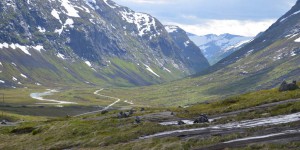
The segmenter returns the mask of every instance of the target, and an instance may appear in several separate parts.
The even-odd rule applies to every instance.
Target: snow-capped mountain
[[[205,62],[199,66],[196,66],[188,59],[181,54],[183,51],[176,43],[158,20],[148,14],[135,12],[126,7],[121,6],[110,0],[53,0],[49,1],[31,0],[22,1],[14,0],[4,0],[0,2],[1,11],[0,24],[0,86],[10,87],[23,86],[27,84],[48,85],[59,85],[63,83],[80,84],[88,84],[92,85],[96,84],[131,85],[144,85],[163,82],[177,79],[201,70],[197,67],[205,68],[210,65]]]
[[[251,41],[252,37],[245,37],[237,35],[227,34],[216,35],[214,34],[210,34],[202,36],[198,36],[193,34],[189,34],[189,38],[201,49],[203,53],[210,63],[210,64],[214,64],[232,53],[240,48],[247,43]]]
[[[193,41],[190,40],[187,34],[184,30],[177,26],[169,25],[164,26],[171,36],[177,45],[183,50],[181,53],[181,57],[184,58],[188,59],[190,62],[189,62],[193,67],[198,69],[197,72],[199,72],[207,67],[201,64],[208,64],[208,61],[206,60],[199,47],[195,45]]]
[[[205,74],[209,74],[209,78],[214,80],[217,83],[222,83],[223,86],[219,88],[215,88],[216,91],[245,92],[245,91],[276,87],[284,80],[290,81],[295,80],[300,81],[300,12],[300,0],[298,0],[296,4],[291,9],[264,32],[255,37],[252,41],[211,67],[205,71]]]

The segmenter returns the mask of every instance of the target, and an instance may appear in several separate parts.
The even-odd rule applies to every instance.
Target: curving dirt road
[[[117,100],[115,101],[109,105],[100,110],[89,112],[81,114],[74,116],[76,117],[84,115],[98,113],[104,111],[108,109],[117,103],[121,101],[121,99],[114,97],[104,95],[100,94],[99,93],[99,92],[104,90],[103,88],[99,90],[96,90],[94,93],[94,94],[99,96],[108,98]]]

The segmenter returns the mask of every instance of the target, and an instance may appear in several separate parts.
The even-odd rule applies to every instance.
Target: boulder
[[[136,110],[133,109],[129,110],[129,114],[132,115],[135,111]]]
[[[126,118],[130,117],[131,113],[130,115],[130,112],[122,112],[122,111],[118,113],[117,116],[119,119],[122,118]]]
[[[204,123],[209,122],[209,120],[206,114],[202,114],[198,117],[200,118],[198,118],[193,122],[196,123]]]
[[[286,91],[290,91],[295,90],[299,88],[296,81],[291,82],[293,83],[288,83],[285,81],[283,81],[280,86],[279,89],[280,92]]]
[[[123,112],[121,112],[123,111],[119,112],[117,116],[118,116],[119,120],[121,118],[123,118]]]
[[[1,124],[4,125],[6,125],[6,123],[7,125],[6,120],[2,120]]]
[[[179,120],[177,124],[180,125],[184,125],[185,123],[181,120]]]
[[[136,125],[137,124],[141,123],[141,120],[139,116],[136,116],[135,121]]]

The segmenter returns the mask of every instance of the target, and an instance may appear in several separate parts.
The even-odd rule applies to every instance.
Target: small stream
[[[38,93],[31,93],[30,96],[32,98],[40,101],[51,102],[49,103],[37,103],[35,104],[50,105],[55,104],[55,105],[59,104],[57,105],[70,104],[78,104],[74,102],[63,101],[51,99],[42,98],[45,96],[47,96],[51,95],[56,92],[60,92],[56,90],[47,90],[46,92]]]
[[[141,139],[145,139],[163,136],[166,136],[178,133],[189,132],[199,131],[203,130],[220,129],[218,130],[227,129],[246,128],[250,128],[264,126],[275,125],[289,123],[293,122],[300,121],[300,112],[298,113],[296,113],[287,115],[283,115],[265,118],[260,118],[251,120],[247,120],[236,122],[224,124],[216,125],[208,127],[199,128],[180,130],[168,131],[154,134],[152,135],[141,137],[139,138]],[[165,123],[164,125],[169,125]]]

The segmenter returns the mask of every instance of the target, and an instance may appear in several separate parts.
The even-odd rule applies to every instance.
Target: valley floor
[[[2,105],[0,108],[5,113],[0,117],[7,120],[6,124],[0,125],[0,145],[0,149],[68,149],[72,148],[79,149],[180,149],[222,149],[226,148],[235,149],[296,149],[300,147],[300,90],[284,92],[280,92],[276,89],[255,92],[237,96],[230,97],[223,100],[212,102],[208,102],[192,105],[188,107],[150,107],[149,104],[144,105],[140,105],[143,100],[135,101],[119,98],[115,95],[109,95],[110,89],[92,89],[81,90],[73,89],[49,95],[38,96],[40,100],[33,101],[29,98],[24,100],[23,106],[16,106],[20,104],[20,100],[10,101],[10,104]],[[191,123],[200,115],[206,113],[210,119],[211,123],[195,124]],[[50,100],[55,100],[53,106],[39,104],[35,107],[34,103],[39,103],[43,100]],[[120,111],[129,112],[132,110],[132,114],[127,117],[122,117],[118,116]],[[76,105],[67,103],[62,107],[54,107],[63,104],[56,101],[76,102]],[[186,125],[177,125],[178,120],[185,120]],[[22,91],[29,95],[37,92],[33,90]],[[13,95],[11,91],[5,92],[9,97]],[[141,119],[141,123],[136,122],[137,117]],[[92,107],[101,104],[102,107]],[[66,116],[66,113],[71,113],[71,116]]]

